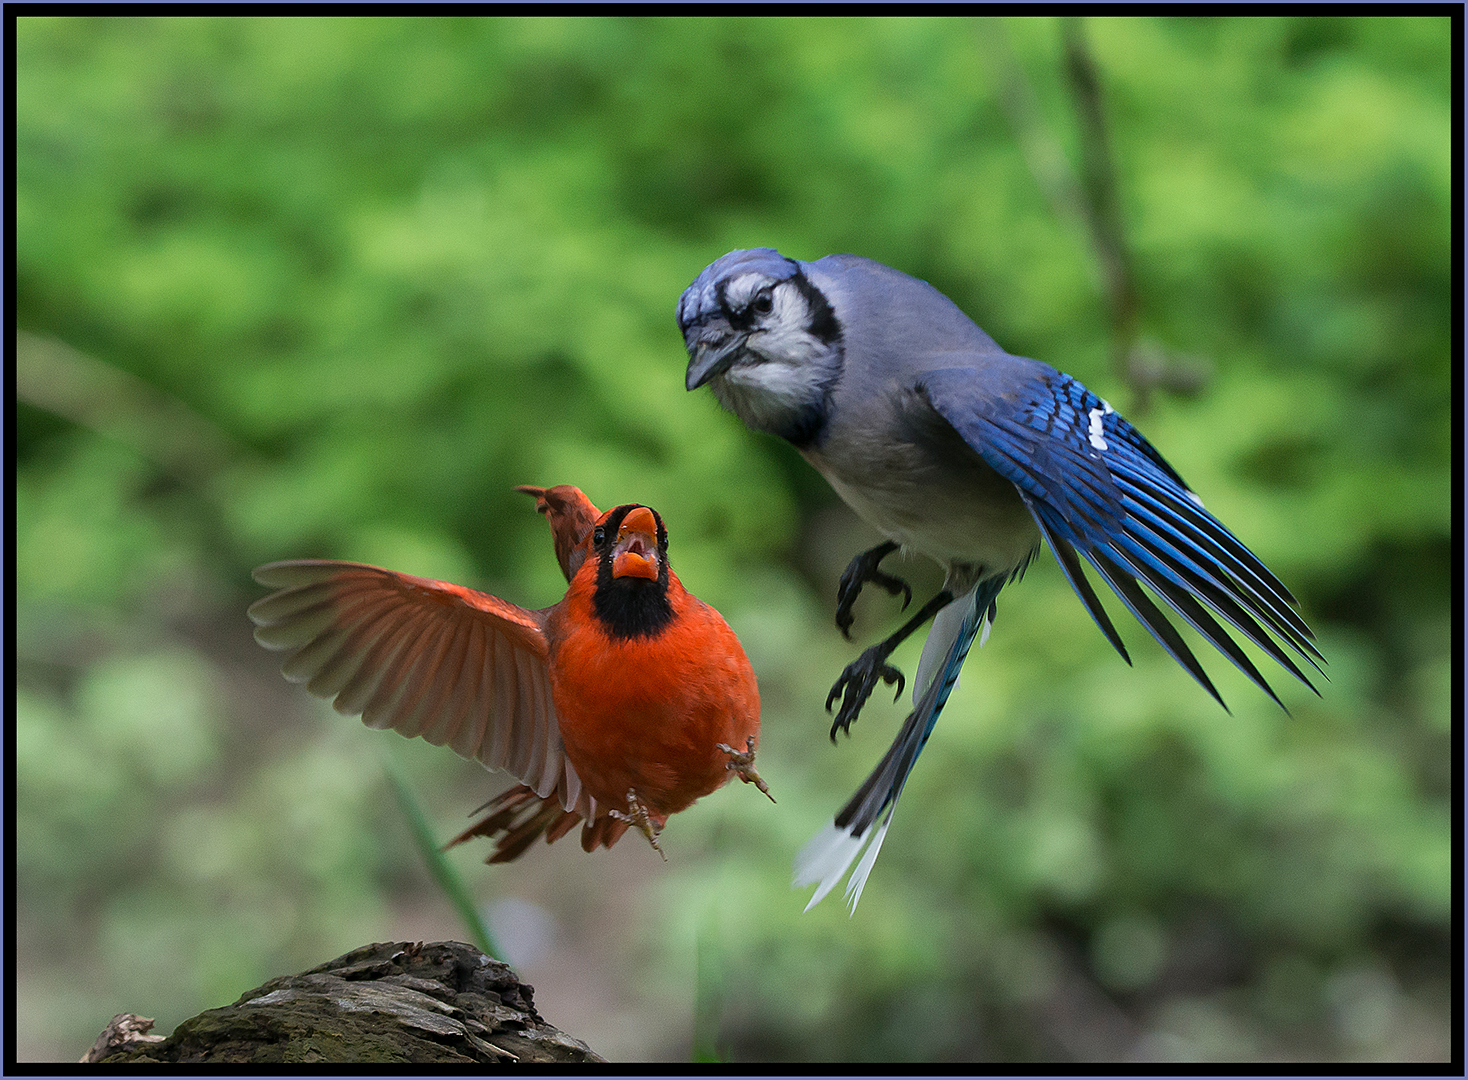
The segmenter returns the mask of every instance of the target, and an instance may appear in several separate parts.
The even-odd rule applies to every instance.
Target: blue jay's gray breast
[[[934,559],[969,584],[981,577],[1008,572],[1023,564],[1040,542],[1039,530],[1013,484],[993,470],[918,394],[895,391],[868,396],[866,410],[837,400],[839,423],[833,423],[819,444],[801,451],[856,513],[891,540]]]

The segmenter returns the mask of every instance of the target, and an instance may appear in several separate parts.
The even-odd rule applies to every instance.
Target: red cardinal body
[[[250,607],[258,641],[270,649],[293,649],[282,673],[370,725],[425,738],[512,774],[523,783],[487,805],[492,812],[453,842],[480,835],[498,839],[491,862],[513,860],[542,832],[552,842],[583,821],[582,847],[611,846],[631,823],[654,843],[667,818],[737,775],[769,792],[752,765],[759,729],[759,698],[753,671],[736,637],[719,613],[686,591],[667,563],[667,533],[656,511],[631,503],[600,514],[576,487],[562,485],[548,489],[524,487],[551,524],[558,559],[570,586],[556,606],[535,612],[468,588],[355,563],[311,560],[269,564],[254,571],[257,582],[280,589]]]

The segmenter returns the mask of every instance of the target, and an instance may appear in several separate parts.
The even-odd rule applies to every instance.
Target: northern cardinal
[[[523,782],[484,806],[491,812],[448,845],[480,835],[499,839],[487,863],[514,860],[541,833],[552,843],[582,821],[582,848],[609,847],[635,824],[654,846],[667,818],[736,776],[770,794],[753,765],[761,711],[755,677],[738,639],[719,613],[687,592],[667,563],[667,533],[659,515],[648,507],[627,503],[601,514],[577,487],[516,488],[535,497],[552,530],[557,558],[570,585],[562,601],[547,609],[529,610],[476,590],[357,563],[321,560],[278,561],[255,569],[256,581],[279,590],[249,607],[257,641],[269,649],[293,651],[281,672],[347,715],[360,713],[365,724],[445,745]]]

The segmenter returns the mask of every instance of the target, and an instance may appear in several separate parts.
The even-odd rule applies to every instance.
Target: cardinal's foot
[[[899,548],[896,543],[887,541],[855,556],[841,575],[838,585],[838,602],[834,620],[844,636],[850,641],[850,628],[854,621],[853,607],[864,585],[868,583],[876,584],[894,596],[904,594],[903,611],[912,599],[912,588],[903,580],[880,570],[879,565],[884,557]]]
[[[828,695],[826,706],[828,713],[837,697],[841,698],[841,705],[831,727],[830,738],[835,743],[837,730],[847,732],[871,694],[881,682],[897,686],[894,700],[900,696],[905,685],[905,678],[900,671],[885,661],[891,650],[884,643],[869,648],[843,670]]]
[[[753,784],[773,802],[775,802],[767,784],[754,768],[755,753],[754,748],[755,739],[751,735],[746,742],[746,750],[737,751],[727,744],[721,743],[715,745],[717,749],[727,754],[730,759],[725,768],[735,771],[742,782]]]
[[[609,816],[628,823],[638,828],[647,838],[650,844],[662,857],[666,861],[667,857],[656,840],[662,829],[652,821],[647,808],[637,796],[634,789],[628,789],[627,800],[630,813],[626,813],[613,809],[608,811]]]

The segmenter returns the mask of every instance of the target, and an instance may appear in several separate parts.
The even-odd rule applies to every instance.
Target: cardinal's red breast
[[[552,611],[547,625],[552,690],[567,754],[590,792],[604,805],[621,806],[633,788],[659,822],[721,785],[730,776],[728,755],[716,748],[721,743],[742,750],[759,731],[759,699],[754,673],[732,630],[717,611],[686,592],[670,569],[666,593],[672,617],[651,633],[623,634],[598,613],[593,597],[597,582],[597,561],[589,558],[578,571],[562,604]]]

